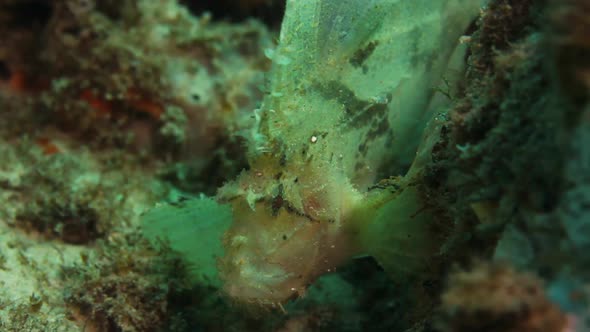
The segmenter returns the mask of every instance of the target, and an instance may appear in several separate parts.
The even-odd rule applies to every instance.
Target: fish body
[[[256,124],[252,132],[249,155],[250,168],[218,191],[217,199],[232,204],[234,221],[224,236],[225,255],[218,264],[225,291],[236,300],[266,304],[278,304],[304,293],[307,286],[319,276],[332,271],[355,255],[368,254],[375,256],[386,269],[396,269],[396,262],[409,262],[403,250],[431,253],[434,249],[420,242],[429,241],[427,213],[417,218],[413,215],[420,209],[420,200],[407,175],[398,182],[398,190],[369,190],[380,178],[417,172],[423,162],[415,160],[426,124],[433,115],[429,105],[460,37],[480,5],[476,0],[307,0],[289,0],[287,6],[278,48],[266,52],[273,61],[268,92],[259,110],[255,111]],[[429,142],[422,144],[421,151],[428,151]]]

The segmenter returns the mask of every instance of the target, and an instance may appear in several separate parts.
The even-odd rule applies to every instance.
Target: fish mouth
[[[229,229],[224,236],[225,255],[221,259],[218,267],[223,283],[224,293],[234,300],[239,302],[269,304],[283,303],[305,292],[306,287],[316,275],[314,268],[317,264],[319,249],[318,245],[321,241],[322,231],[319,223],[310,222],[307,218],[282,210],[277,214],[273,214],[271,210],[261,204],[254,211],[247,206],[234,206],[234,213],[240,216]]]
[[[264,305],[272,305],[287,301],[297,294],[297,289],[290,285],[294,279],[292,273],[288,273],[278,265],[274,264],[257,264],[246,266],[242,264],[239,266],[232,266],[233,272],[230,274],[224,274],[224,293],[234,300],[246,303],[254,303]]]
[[[253,303],[263,305],[275,306],[295,298],[304,293],[312,277],[310,273],[316,259],[315,255],[308,255],[302,256],[298,253],[294,253],[287,248],[281,248],[268,256],[259,254],[259,250],[244,248],[238,252],[228,255],[221,260],[220,274],[224,283],[223,290],[225,294],[235,301],[249,304]],[[299,254],[290,258],[289,254]]]

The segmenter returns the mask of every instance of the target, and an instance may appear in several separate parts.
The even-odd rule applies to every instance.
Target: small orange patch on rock
[[[18,92],[21,92],[26,91],[26,86],[27,88],[25,75],[23,71],[16,71],[11,74],[11,75],[8,83],[11,90]]]
[[[9,78],[5,82],[8,90],[14,93],[36,93],[41,92],[49,88],[49,82],[46,78],[42,78],[32,77],[23,70],[16,69],[9,72]]]
[[[36,144],[40,146],[42,150],[44,155],[51,155],[59,153],[61,153],[61,151],[58,146],[53,143],[49,138],[41,137],[36,139]]]
[[[104,116],[108,116],[112,113],[113,107],[111,103],[101,98],[97,97],[95,93],[94,93],[89,89],[84,89],[80,95],[80,99],[88,103],[89,106],[96,111],[99,115]]]
[[[155,119],[159,119],[164,112],[163,107],[158,103],[151,100],[145,98],[138,92],[133,89],[128,89],[126,97],[130,105],[136,110],[140,112],[145,113],[149,115]]]

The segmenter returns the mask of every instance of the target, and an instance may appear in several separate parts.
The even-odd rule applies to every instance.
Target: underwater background
[[[0,331],[170,331],[432,331],[590,332],[590,0],[0,0]]]

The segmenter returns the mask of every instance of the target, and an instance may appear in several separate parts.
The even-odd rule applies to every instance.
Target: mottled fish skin
[[[383,1],[375,0],[367,0],[363,1],[353,0],[341,0],[336,7],[333,1],[320,1],[319,14],[316,43],[317,42],[317,58],[326,58],[335,57],[346,58],[351,56],[365,44],[369,40],[371,36],[381,25],[386,12],[382,10],[380,4]]]
[[[336,1],[311,1],[289,2],[287,11],[298,12],[285,20],[279,47],[274,52],[277,57],[289,59],[285,64],[276,64],[271,74],[271,95],[265,99],[260,111],[262,119],[260,134],[264,138],[265,151],[282,151],[290,162],[299,162],[301,150],[306,149],[307,155],[342,170],[358,188],[367,187],[374,182],[378,169],[386,163],[407,166],[411,161],[426,120],[431,116],[428,105],[442,75],[449,57],[456,45],[455,41],[462,33],[466,20],[451,19],[459,14],[446,12],[447,7],[473,12],[472,6],[465,6],[461,0],[436,1],[425,0],[407,1],[348,1],[344,4]],[[313,136],[320,138],[314,145],[310,144]]]

